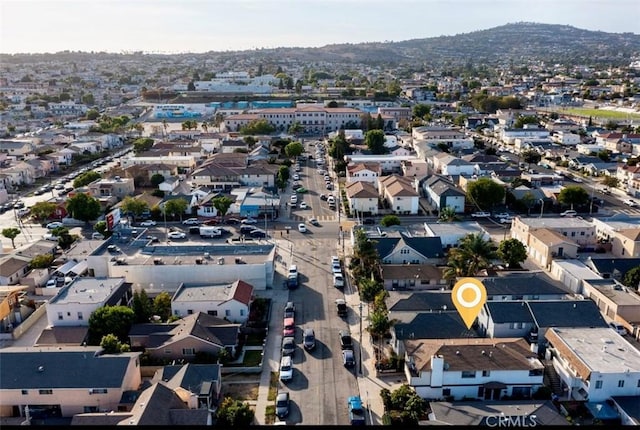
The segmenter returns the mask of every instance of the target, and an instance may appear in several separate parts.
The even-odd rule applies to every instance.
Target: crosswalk
[[[320,216],[315,216],[316,219],[320,222],[337,221],[337,216],[335,215],[322,215]],[[313,215],[303,216],[295,214],[292,214],[290,217],[292,220],[300,222],[303,221],[309,221],[307,220],[314,216]]]
[[[616,209],[612,209],[609,211],[613,214],[624,214],[630,216],[640,216],[640,209],[626,208],[618,209],[617,207]]]

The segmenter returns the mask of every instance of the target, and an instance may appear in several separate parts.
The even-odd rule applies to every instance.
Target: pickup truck
[[[366,423],[365,415],[360,396],[350,396],[348,399],[348,406],[350,423],[353,425],[365,425]]]

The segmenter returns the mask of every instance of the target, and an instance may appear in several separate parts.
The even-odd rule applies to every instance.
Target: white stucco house
[[[247,321],[249,314],[249,310],[253,297],[253,286],[241,280],[238,280],[230,284],[199,286],[191,286],[181,285],[172,297],[171,309],[173,315],[180,317],[200,312],[226,319],[231,322],[238,323],[243,323]]]

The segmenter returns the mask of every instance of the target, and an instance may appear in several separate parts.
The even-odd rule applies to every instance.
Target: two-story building
[[[372,162],[374,163],[350,163],[346,169],[346,180],[347,184],[359,181],[369,182],[377,188],[377,183],[382,174],[382,170],[379,163]]]
[[[253,297],[253,287],[240,279],[231,284],[198,286],[193,286],[181,285],[172,297],[171,310],[173,315],[180,317],[200,312],[206,313],[210,315],[226,319],[235,323],[243,323],[247,321],[250,307]]]
[[[378,215],[378,191],[372,183],[361,180],[345,184],[345,190],[351,212],[366,215]]]
[[[390,209],[396,214],[417,214],[419,210],[419,194],[414,187],[415,185],[412,179],[396,175],[385,176],[379,179],[379,191],[380,195],[388,204]]]
[[[585,220],[578,218],[537,218],[515,217],[512,223],[511,232],[511,237],[517,239],[526,246],[530,246],[531,240],[531,234],[534,230],[541,229],[552,230],[571,240],[576,242],[581,247],[592,246],[596,244],[596,237],[595,226],[591,223]]]
[[[439,211],[449,207],[456,213],[464,213],[466,195],[454,183],[444,176],[438,175],[432,175],[422,183],[422,188],[429,203]]]

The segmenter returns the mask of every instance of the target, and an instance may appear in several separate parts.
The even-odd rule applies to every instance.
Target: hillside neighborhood
[[[0,65],[0,422],[4,425],[191,425],[242,426],[251,424],[498,425],[501,419],[522,425],[640,425],[640,50],[630,61],[557,64],[535,61],[518,66],[506,61],[494,70],[466,64],[407,70],[405,66],[286,61],[276,64],[247,56],[214,63],[195,56],[125,55],[116,62],[106,54],[65,53],[48,58],[9,56]],[[459,315],[450,292],[458,280],[471,277],[483,282],[487,298],[470,328]]]

